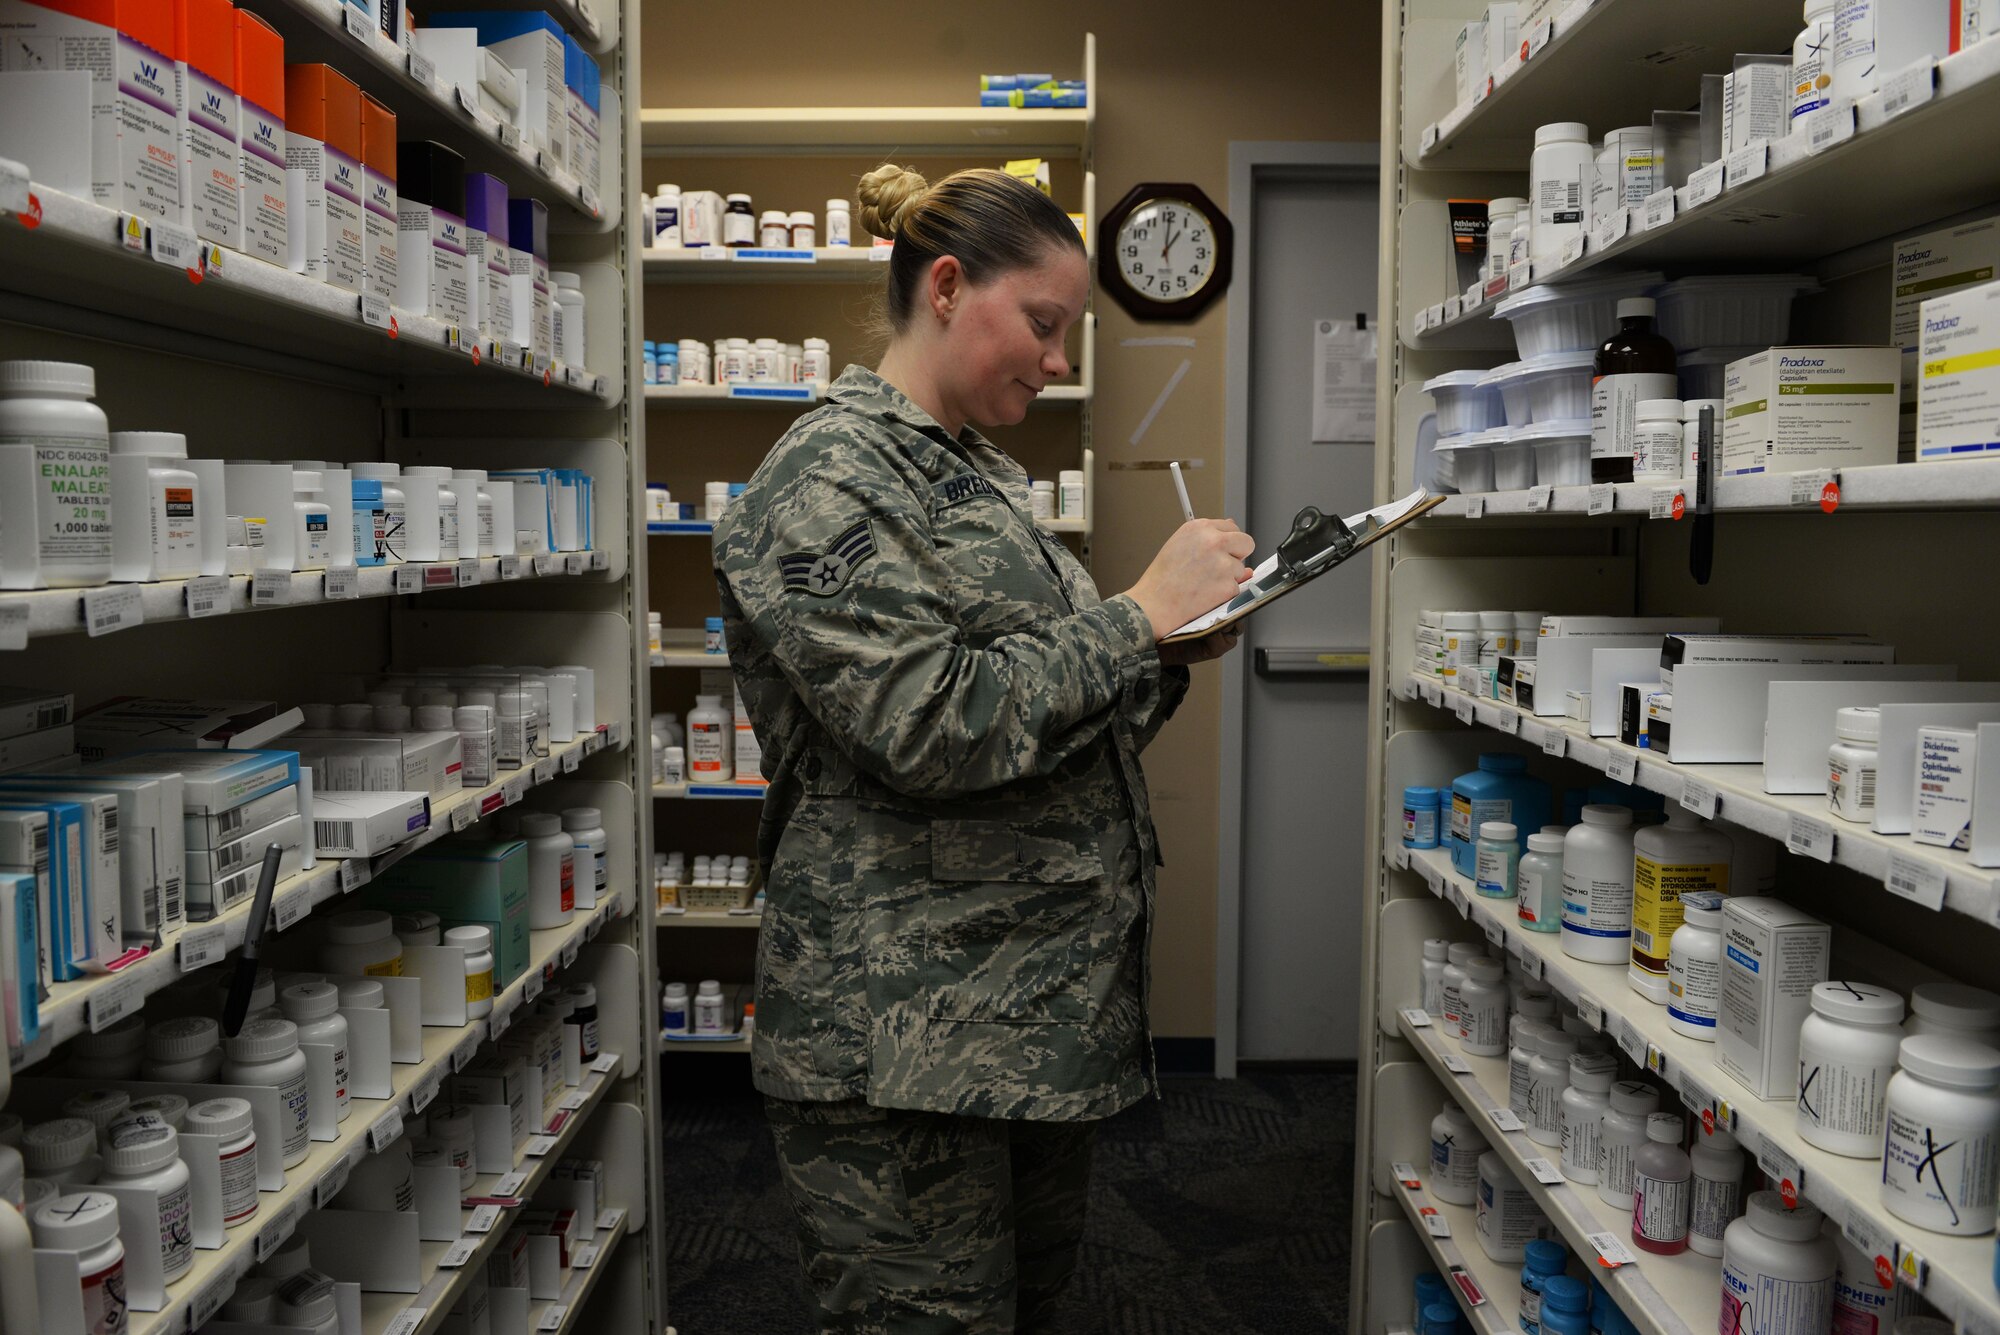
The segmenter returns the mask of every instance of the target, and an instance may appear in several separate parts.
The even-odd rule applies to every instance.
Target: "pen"
[[[1179,461],[1170,461],[1170,468],[1185,520],[1192,522],[1195,516],[1185,484]]]
[[[269,918],[272,895],[281,859],[281,847],[274,843],[266,848],[251,911],[247,922],[245,940],[237,958],[225,1004],[222,1026],[224,1034],[234,1037],[240,1030],[246,1017],[258,970],[261,941]]]

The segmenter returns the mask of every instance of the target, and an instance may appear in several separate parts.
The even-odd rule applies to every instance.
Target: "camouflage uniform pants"
[[[798,1216],[803,1263],[822,1335],[1025,1335],[1045,1329],[1056,1300],[1074,1273],[1084,1222],[1093,1124],[997,1120],[871,1107],[861,1101],[806,1103],[766,1098],[783,1180]]]

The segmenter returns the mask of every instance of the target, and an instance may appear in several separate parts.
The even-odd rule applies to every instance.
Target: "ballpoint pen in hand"
[[[255,987],[262,936],[270,915],[271,902],[282,854],[281,846],[274,843],[267,846],[251,911],[247,920],[245,941],[239,953],[226,1002],[222,1022],[223,1033],[227,1036],[236,1036],[244,1023]]]
[[[1194,520],[1195,516],[1186,487],[1179,462],[1170,461],[1170,468],[1185,520],[1190,522]]]

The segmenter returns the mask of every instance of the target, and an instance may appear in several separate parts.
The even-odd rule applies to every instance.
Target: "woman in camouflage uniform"
[[[996,170],[960,172],[931,187],[914,172],[886,165],[861,181],[861,224],[895,244],[886,286],[890,344],[877,372],[851,365],[773,449],[715,531],[715,561],[733,666],[771,781],[758,840],[769,900],[760,935],[752,1064],[800,1223],[803,1260],[822,1330],[884,1332],[1038,1330],[1077,1263],[1093,1124],[1153,1090],[1148,951],[1159,846],[1138,756],[1186,694],[1189,665],[1226,652],[1235,632],[1161,649],[1157,639],[1235,593],[1254,543],[1229,520],[1193,520],[1176,531],[1134,587],[1106,601],[1068,550],[1032,523],[1027,475],[968,424],[1017,424],[1045,383],[1069,373],[1064,336],[1084,312],[1089,268],[1073,222],[1041,192]]]

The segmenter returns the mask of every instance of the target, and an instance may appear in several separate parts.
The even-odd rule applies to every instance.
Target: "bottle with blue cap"
[[[1459,1309],[1455,1303],[1447,1301],[1430,1304],[1424,1309],[1421,1329],[1422,1335],[1464,1335],[1464,1326]]]
[[[1582,1281],[1566,1275],[1552,1275],[1543,1282],[1539,1318],[1542,1335],[1590,1335],[1589,1293]]]
[[[705,618],[705,652],[712,654],[726,654],[723,619],[717,616]]]
[[[1440,791],[1434,787],[1412,786],[1405,788],[1403,802],[1403,845],[1413,849],[1435,849],[1439,843]]]
[[[1422,1329],[1423,1313],[1433,1304],[1452,1302],[1444,1278],[1435,1271],[1423,1271],[1416,1276],[1414,1284],[1415,1304],[1412,1325],[1413,1329]]]
[[[1528,1335],[1541,1335],[1540,1316],[1543,1292],[1547,1280],[1565,1274],[1568,1254],[1562,1243],[1548,1239],[1532,1239],[1526,1243],[1520,1279],[1519,1327]]]

